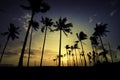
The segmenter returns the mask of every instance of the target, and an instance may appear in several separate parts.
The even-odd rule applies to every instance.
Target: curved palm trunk
[[[7,40],[2,53],[0,59],[0,64],[2,61],[2,59],[6,48],[9,40],[10,38],[10,36],[8,36]]]
[[[46,38],[47,30],[47,26],[46,26],[44,39],[43,45],[41,58],[40,65],[41,66],[42,66],[42,62],[43,58],[44,50]]]
[[[78,62],[76,50],[75,48],[75,52],[76,60],[76,66],[78,66]]]
[[[26,33],[26,35],[24,41],[23,47],[21,53],[19,60],[18,67],[22,67],[23,65],[23,60],[25,49],[27,41],[27,40],[31,26],[31,24],[30,22]],[[35,12],[32,12],[31,21],[33,21],[34,13]]]
[[[81,45],[82,51],[84,58],[85,67],[87,65],[86,62],[84,51],[82,43],[82,41],[80,41]]]
[[[60,36],[59,49],[59,63],[58,65],[60,68],[61,64],[61,56],[60,58],[61,54],[61,44],[62,34],[62,30],[60,30]]]
[[[99,36],[101,43],[104,53],[105,51],[105,50],[102,40],[101,36]],[[107,63],[108,61],[106,54],[103,54],[103,55],[105,59]]]
[[[32,36],[33,28],[31,28],[30,40],[29,45],[29,51],[28,58],[27,67],[29,67],[30,58],[31,48]]]

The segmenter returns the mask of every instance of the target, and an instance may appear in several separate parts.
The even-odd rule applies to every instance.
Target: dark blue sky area
[[[101,22],[108,23],[108,28],[111,32],[109,33],[109,36],[112,36],[108,38],[113,38],[114,39],[110,40],[116,43],[120,42],[119,34],[120,26],[120,1],[118,0],[45,0],[51,7],[50,11],[44,14],[42,14],[40,15],[48,16],[54,19],[58,19],[60,16],[65,17],[70,17],[73,22],[74,20],[73,25],[75,21],[76,22],[79,22],[83,24],[89,25],[90,28],[94,29],[96,23]],[[14,18],[18,18],[25,14],[25,13],[29,13],[30,11],[23,10],[19,5],[22,4],[27,4],[26,0],[3,0],[0,4],[0,32],[6,31],[6,29],[9,25],[10,22],[12,22],[18,25],[19,26],[21,26],[20,22],[15,20],[14,19]]]

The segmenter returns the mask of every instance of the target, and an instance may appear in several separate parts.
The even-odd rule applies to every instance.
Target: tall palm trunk
[[[73,66],[75,66],[75,62],[74,55],[72,55],[73,61]]]
[[[101,43],[102,47],[104,52],[106,52],[103,44],[101,36],[99,36]],[[107,53],[103,54],[103,55],[105,59],[107,63],[108,61],[106,54]]]
[[[97,56],[96,55],[96,60],[97,62],[100,61],[98,52],[97,47],[97,45],[95,45],[94,48],[95,48],[95,52]]]
[[[62,34],[62,30],[60,28],[60,36],[59,49],[59,63],[58,65],[60,68],[61,64],[61,44]]]
[[[78,62],[76,50],[75,48],[75,52],[76,60],[76,66],[78,66]]]
[[[27,67],[29,67],[30,58],[31,50],[32,37],[33,28],[31,28],[30,40],[29,45],[29,51],[28,58]]]
[[[111,62],[113,63],[112,51],[111,48],[110,43],[108,42],[110,54],[111,58]]]
[[[72,52],[73,64],[73,66],[75,66],[75,62],[73,50],[70,52]]]
[[[42,62],[43,58],[44,50],[46,38],[47,31],[47,27],[46,25],[45,29],[46,27],[45,32],[44,40],[43,44],[42,53],[41,57],[40,66],[42,66]]]
[[[31,26],[31,24],[30,22],[26,33],[26,35],[24,41],[24,42],[21,53],[19,60],[18,67],[22,67],[23,65],[23,60],[25,49],[27,41],[27,40]],[[33,21],[34,13],[33,11],[32,13],[31,20],[29,21]]]
[[[80,59],[81,63],[81,67],[83,64],[82,59],[80,53],[80,49],[79,51]]]
[[[0,59],[0,64],[2,61],[2,59],[6,48],[9,40],[10,38],[10,36],[8,36],[7,40],[2,53]]]
[[[84,51],[82,43],[82,41],[80,41],[81,45],[82,51],[84,58],[85,67],[87,65],[86,62]]]
[[[64,66],[63,56],[62,59],[62,66]]]
[[[67,60],[67,66],[69,66],[68,59],[68,50],[66,48]]]

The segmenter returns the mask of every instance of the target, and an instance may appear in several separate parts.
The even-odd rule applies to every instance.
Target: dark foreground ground
[[[15,67],[0,67],[0,80],[84,80],[82,79],[87,80],[103,80],[107,79],[106,80],[110,79],[115,80],[120,80],[120,63],[116,63],[112,64],[108,63],[109,64],[101,64],[91,67],[28,67],[30,68],[26,67],[21,67],[23,68]]]

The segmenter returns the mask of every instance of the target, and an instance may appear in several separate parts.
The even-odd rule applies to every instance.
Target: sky
[[[31,55],[30,64],[32,66],[36,65],[38,66],[40,62],[41,52],[43,43],[44,33],[40,32],[42,31],[40,30],[43,25],[40,21],[42,16],[51,18],[55,23],[61,16],[62,18],[67,17],[68,21],[68,23],[72,23],[73,25],[72,32],[73,32],[72,36],[70,33],[67,38],[63,33],[62,42],[62,54],[66,54],[64,53],[66,52],[65,45],[73,45],[74,43],[74,41],[78,40],[76,36],[76,33],[78,33],[81,31],[82,31],[88,35],[88,39],[84,41],[84,46],[85,54],[91,51],[91,47],[89,37],[93,34],[96,23],[101,23],[99,22],[107,23],[108,25],[107,29],[111,32],[107,33],[107,37],[103,37],[103,41],[106,49],[107,47],[108,49],[108,41],[110,42],[112,50],[114,54],[112,55],[118,55],[119,57],[119,53],[117,49],[116,49],[119,44],[120,46],[120,39],[119,35],[120,25],[119,20],[120,22],[120,1],[118,0],[45,0],[50,6],[51,7],[50,10],[43,14],[44,13],[39,13],[35,15],[34,20],[38,21],[40,25],[40,29],[38,31],[34,31],[33,34],[32,47],[32,51]],[[21,51],[24,39],[28,24],[28,22],[31,16],[31,11],[23,10],[20,6],[20,4],[28,5],[29,4],[25,1],[27,0],[5,0],[1,2],[0,3],[0,33],[7,31],[8,26],[9,28],[9,23],[13,23],[17,26],[20,27],[21,32],[20,33],[20,38],[14,41],[10,40],[6,49],[5,54],[2,61],[2,64],[13,65],[17,66]],[[53,61],[54,57],[55,59],[58,54],[59,50],[59,32],[50,32],[48,31],[45,48],[45,51],[43,61],[43,66],[54,66],[55,64]],[[0,54],[1,54],[6,41],[6,37],[0,35]],[[27,62],[28,50],[29,38],[28,36],[28,40],[25,53],[24,60],[24,65],[25,67]],[[63,59],[65,66],[66,64],[66,58]],[[118,59],[113,59],[116,61],[118,61]]]

